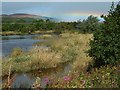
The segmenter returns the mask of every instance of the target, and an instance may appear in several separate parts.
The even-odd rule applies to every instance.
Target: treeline
[[[86,20],[80,21],[82,20],[79,20],[75,22],[60,22],[50,21],[49,19],[45,20],[39,19],[41,20],[34,20],[30,22],[29,23],[27,19],[27,21],[23,19],[16,19],[16,22],[15,20],[11,22],[6,22],[3,18],[2,25],[2,29],[3,33],[5,31],[15,31],[23,33],[31,33],[37,31],[44,31],[53,30],[58,33],[61,33],[62,31],[69,30],[76,30],[83,33],[94,33],[92,32],[100,28],[100,24],[101,24],[98,19],[98,18],[91,15],[92,16],[89,16]]]

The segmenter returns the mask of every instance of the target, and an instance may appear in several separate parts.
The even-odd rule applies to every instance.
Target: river
[[[12,52],[13,48],[19,47],[20,48],[24,51],[30,50],[29,49],[34,47],[33,44],[39,41],[40,42],[44,41],[42,40],[37,40],[31,39],[34,37],[39,35],[37,34],[35,35],[13,35],[5,36],[1,36],[3,40],[0,40],[0,46],[3,46],[1,47],[3,48],[0,47],[0,48],[2,52],[2,54],[1,53],[0,56],[1,54],[3,58],[4,57],[7,56]]]

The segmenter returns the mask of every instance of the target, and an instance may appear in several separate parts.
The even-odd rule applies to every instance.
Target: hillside
[[[14,14],[9,14],[11,15],[4,14],[0,15],[1,18],[2,16],[2,22],[4,23],[9,22],[7,23],[12,22],[13,22],[21,20],[24,20],[26,22],[31,22],[35,20],[41,20],[39,19],[45,20],[49,19],[51,21],[55,21],[55,22],[59,21],[59,19],[50,17],[42,16],[30,14],[20,13],[16,13]]]

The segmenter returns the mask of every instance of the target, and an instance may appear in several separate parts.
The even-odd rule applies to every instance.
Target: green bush
[[[115,65],[119,63],[120,61],[120,4],[119,4],[115,7],[114,8],[114,3],[113,3],[110,10],[108,15],[104,16],[102,15],[101,17],[105,18],[103,19],[105,20],[103,25],[102,26],[102,30],[98,30],[94,32],[94,38],[90,43],[91,50],[90,48],[89,52],[89,55],[92,56],[95,62],[94,65],[98,67],[102,65],[106,65],[108,64]]]
[[[87,19],[82,21],[78,21],[78,23],[76,27],[79,29],[79,32],[84,33],[92,33],[98,29],[100,28],[99,18],[98,20],[98,18],[93,16],[94,15],[90,15]]]
[[[24,62],[30,60],[30,56],[28,55],[20,55],[22,56],[18,56],[13,59],[14,61],[18,63],[19,62]]]

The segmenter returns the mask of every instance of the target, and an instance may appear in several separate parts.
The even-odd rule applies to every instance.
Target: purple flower
[[[65,76],[63,77],[64,81],[70,81],[70,77],[69,76]]]
[[[44,81],[47,85],[49,82],[49,78],[47,77],[46,78],[45,76]]]

